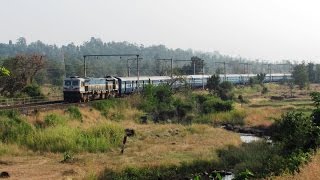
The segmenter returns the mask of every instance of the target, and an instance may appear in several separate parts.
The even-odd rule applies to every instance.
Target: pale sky
[[[246,57],[252,59],[261,59],[274,61],[286,59],[311,61],[320,63],[320,1],[316,0],[0,0],[0,43],[6,43],[10,40],[15,41],[19,37],[25,37],[28,43],[38,40],[51,44],[64,45],[71,42],[81,44],[93,37],[100,38],[104,41],[126,41],[145,45],[145,46],[162,44],[170,48],[192,49],[202,51],[218,51],[223,54]]]

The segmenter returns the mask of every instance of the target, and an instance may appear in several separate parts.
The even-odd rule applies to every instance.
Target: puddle
[[[240,138],[242,142],[247,143],[248,143],[256,141],[262,140],[263,138],[256,136],[252,134],[248,134],[240,133]]]

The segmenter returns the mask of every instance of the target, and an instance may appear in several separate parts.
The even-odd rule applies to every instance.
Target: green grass
[[[121,144],[124,134],[124,130],[121,126],[109,123],[98,124],[85,130],[74,127],[67,126],[64,118],[55,114],[50,114],[45,117],[45,124],[44,128],[36,128],[31,124],[25,121],[18,115],[10,113],[5,113],[0,116],[0,143],[7,144],[14,144],[27,147],[28,148],[35,151],[50,152],[64,152],[68,151],[77,152],[104,152],[110,150],[110,148],[116,147]],[[0,149],[1,153],[6,153],[9,151],[5,149]]]
[[[82,122],[83,121],[81,112],[80,112],[79,108],[75,106],[72,106],[70,107],[65,111],[69,113],[70,118],[78,120]]]
[[[244,125],[244,120],[247,115],[245,111],[237,110],[233,110],[228,112],[223,112],[213,113],[205,115],[202,115],[194,119],[193,123],[207,124],[220,125],[225,124],[240,125]]]

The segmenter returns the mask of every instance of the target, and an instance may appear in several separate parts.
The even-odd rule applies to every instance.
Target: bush
[[[203,103],[202,108],[203,113],[207,113],[206,114],[214,112],[228,111],[232,110],[232,101],[222,101],[221,99],[215,98],[210,98]]]
[[[27,86],[21,91],[31,97],[41,97],[43,98],[44,96],[41,92],[40,87],[37,85],[29,85]]]
[[[317,146],[317,142],[319,142],[318,128],[315,127],[313,123],[311,118],[307,116],[300,112],[288,112],[282,116],[282,118],[275,122],[272,128],[272,137],[273,141],[281,144],[285,153],[290,153],[301,150],[305,152],[311,148],[315,149]]]
[[[115,99],[110,99],[106,100],[102,100],[91,102],[91,104],[93,107],[94,108],[98,110],[99,111],[106,111],[111,108],[115,107],[118,103],[119,102]]]
[[[267,91],[269,91],[267,87],[264,86],[261,92],[261,94],[265,94],[269,92]]]
[[[280,174],[285,168],[285,159],[278,155],[280,150],[276,147],[270,145],[265,142],[255,142],[251,143],[245,143],[238,147],[234,146],[230,146],[226,149],[219,150],[218,155],[220,158],[222,165],[225,169],[233,169],[236,174],[249,170],[255,174],[257,178],[262,178],[267,176],[272,173],[276,174]]]
[[[79,120],[82,122],[82,115],[78,107],[72,106],[70,106],[66,111],[68,112],[71,118]]]
[[[2,142],[7,143],[15,143],[20,144],[24,142],[26,136],[34,131],[34,130],[30,124],[19,118],[15,112],[16,111],[5,111],[7,112],[2,112],[2,114],[0,118],[0,138]]]
[[[63,124],[65,124],[65,119],[62,117],[55,114],[48,114],[50,115],[46,115],[44,119],[44,123],[45,127],[50,126],[55,126]]]
[[[192,112],[193,108],[193,104],[190,102],[185,102],[179,99],[175,101],[174,105],[176,108],[176,113],[178,117],[180,122],[183,122],[185,117],[186,117],[188,113]]]

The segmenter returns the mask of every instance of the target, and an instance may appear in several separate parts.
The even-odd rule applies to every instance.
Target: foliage
[[[233,97],[232,88],[233,90],[233,85],[232,83],[228,81],[224,81],[220,83],[220,76],[215,74],[210,77],[209,78],[207,83],[207,87],[208,87],[210,93],[219,96],[221,99],[226,100],[231,100]]]
[[[220,82],[220,78],[218,74],[213,74],[213,75],[209,77],[207,84],[207,86],[210,92],[212,93],[217,91],[219,87]]]
[[[248,180],[253,178],[254,176],[254,175],[250,170],[246,169],[245,171],[241,172],[238,174],[237,175],[234,179],[235,180]]]
[[[182,163],[178,166],[175,165],[157,166],[156,167],[152,166],[140,168],[136,167],[126,167],[123,171],[119,172],[114,171],[110,169],[107,169],[102,173],[98,179],[110,179],[125,180],[129,179],[134,180],[145,179],[143,180],[164,179],[189,179],[194,178],[196,173],[203,172],[212,172],[214,167],[217,167],[216,163],[212,161],[202,161],[198,160],[193,162],[187,163]],[[200,179],[200,174],[199,177]]]
[[[31,97],[43,97],[43,93],[42,95],[41,90],[39,86],[37,85],[27,85],[27,86],[23,88],[22,92],[26,94]]]
[[[287,153],[291,153],[297,151],[302,150],[305,152],[312,148],[316,147],[315,143],[320,140],[319,139],[317,131],[319,130],[314,126],[312,121],[310,117],[305,116],[302,112],[288,112],[282,116],[281,120],[278,120],[273,126],[273,132],[272,137],[273,141],[278,142],[283,146],[283,150]]]
[[[44,68],[44,64],[45,62],[43,56],[35,54],[33,55],[18,55],[15,57],[4,60],[3,65],[6,68],[11,72],[10,76],[1,79],[1,85],[2,89],[0,92],[2,94],[8,94],[12,96],[17,92],[19,92],[23,90],[27,85],[32,84],[34,78],[39,71]]]
[[[166,84],[161,84],[157,86],[149,85],[145,87],[145,90],[142,95],[144,100],[143,101],[140,105],[140,108],[145,111],[149,113],[153,114],[154,119],[156,122],[160,121],[164,121],[174,117],[175,113],[175,109],[173,105],[174,101],[173,96],[172,98],[173,93],[170,86]]]
[[[50,115],[46,115],[44,121],[46,127],[52,126],[56,126],[61,124],[65,124],[65,119],[62,117],[55,114],[48,114]]]
[[[3,143],[15,143],[19,145],[24,146],[36,151],[61,152],[65,152],[69,151],[76,152],[81,152],[85,151],[92,152],[104,152],[109,150],[110,148],[115,147],[121,144],[124,134],[124,129],[118,125],[112,124],[99,124],[85,130],[79,129],[76,127],[70,127],[66,125],[63,118],[55,114],[51,114],[45,117],[46,128],[35,128],[29,123],[21,119],[19,115],[10,111],[1,112],[0,117],[0,141]]]
[[[265,94],[268,93],[269,90],[268,89],[266,86],[263,86],[261,93],[261,94]]]
[[[257,74],[257,77],[256,77],[260,85],[261,84],[262,84],[265,79],[266,75],[265,73],[261,73]]]
[[[293,80],[294,78],[294,83],[299,86],[300,89],[304,88],[306,85],[306,84],[309,80],[308,81],[308,76],[307,69],[304,63],[300,64],[295,66],[293,71],[292,74]]]
[[[0,117],[0,138],[1,142],[8,143],[15,143],[20,144],[25,142],[25,137],[29,134],[33,132],[34,130],[30,124],[20,118],[18,114],[14,111],[2,111]]]
[[[79,120],[82,122],[82,115],[78,107],[74,106],[70,106],[66,111],[68,112],[71,118]]]
[[[218,95],[222,100],[232,100],[234,95],[232,92],[233,88],[234,88],[232,83],[228,81],[226,81],[222,82],[219,86]]]
[[[228,111],[232,110],[232,101],[222,101],[222,100],[218,98],[213,97],[211,98],[210,98],[204,102],[203,103],[201,109],[202,107],[202,112],[208,114],[206,113],[219,112],[224,111]]]
[[[9,76],[10,75],[10,71],[4,67],[0,67],[0,77],[7,76]]]

